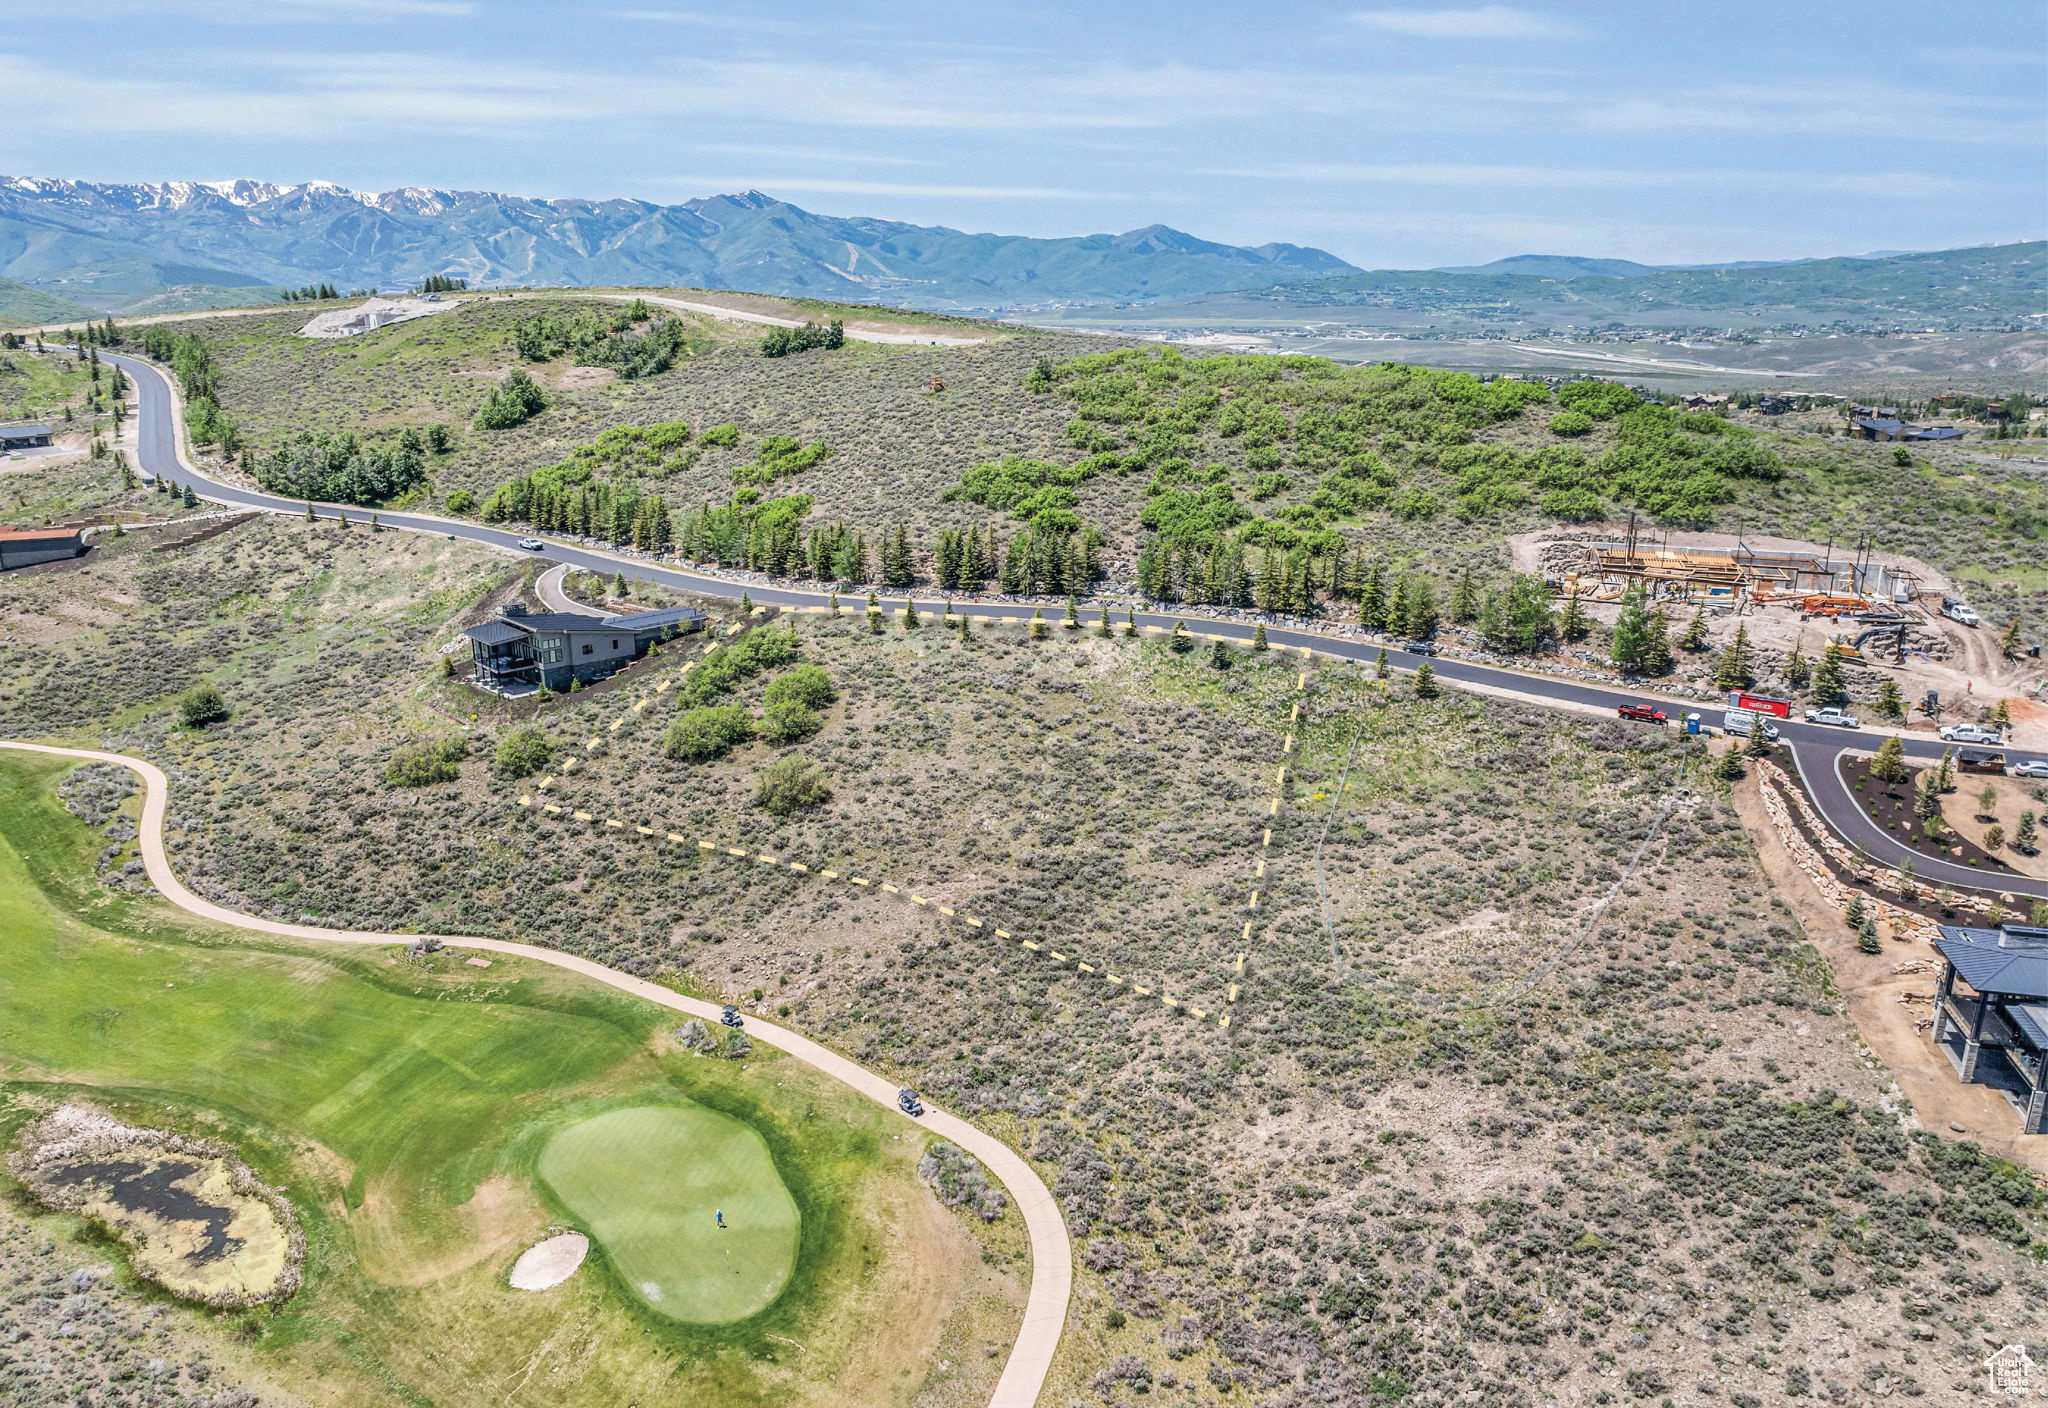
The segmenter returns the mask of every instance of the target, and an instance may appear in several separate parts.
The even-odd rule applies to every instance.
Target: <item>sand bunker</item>
[[[517,1259],[511,1271],[509,1281],[512,1288],[530,1291],[545,1290],[563,1282],[579,1267],[588,1252],[589,1240],[583,1234],[570,1232],[551,1237],[530,1248]]]

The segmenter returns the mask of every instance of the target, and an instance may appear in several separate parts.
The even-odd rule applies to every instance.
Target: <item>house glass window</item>
[[[559,638],[550,638],[539,641],[538,658],[543,664],[558,664],[562,662],[564,653],[563,643]]]

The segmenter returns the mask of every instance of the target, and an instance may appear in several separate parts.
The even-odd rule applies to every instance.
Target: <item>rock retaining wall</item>
[[[1897,936],[1930,943],[1940,935],[1933,920],[1856,887],[1902,895],[1928,893],[1929,887],[1860,856],[1837,837],[1779,766],[1765,759],[1757,762],[1759,796],[1772,824],[1795,862],[1828,901],[1844,911],[1859,894],[1875,919],[1888,925]],[[1989,897],[1958,896],[1950,907],[1965,914],[1980,916],[1988,923],[2024,922],[2025,914]],[[1804,829],[1793,819],[1794,808],[1805,823]],[[1856,883],[1845,883],[1836,868]]]

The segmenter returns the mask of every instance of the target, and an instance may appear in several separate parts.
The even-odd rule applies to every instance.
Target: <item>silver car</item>
[[[2011,768],[2011,775],[2016,777],[2048,779],[2048,760],[2037,759],[2018,763]]]

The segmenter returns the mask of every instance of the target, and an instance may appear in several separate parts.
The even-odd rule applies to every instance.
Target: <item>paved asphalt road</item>
[[[169,383],[152,362],[102,353],[129,373],[137,388],[138,467],[148,474],[190,484],[201,498],[239,506],[302,514],[305,504],[212,480],[190,469],[178,456]],[[1579,706],[1607,713],[1624,703],[1652,701],[1676,716],[1693,709],[1710,718],[1721,712],[1713,706],[1441,657],[1431,662],[1440,680],[1514,694],[1535,702]],[[652,582],[710,597],[737,598],[745,591],[757,605],[814,606],[825,601],[825,593],[740,582],[586,548],[549,543],[543,555],[552,562]],[[1809,780],[1833,767],[1816,768],[1815,761],[1847,748],[1876,749],[1884,735],[1787,721],[1780,728]],[[522,533],[464,521],[401,513],[379,513],[382,525],[465,539],[519,553]],[[1815,795],[1815,803],[1846,838],[1880,856],[1903,850],[1876,828],[1843,788],[1834,795]],[[1327,657],[1363,662],[1373,661],[1383,645],[1269,625],[1266,636],[1271,645],[1310,649]],[[1179,618],[1206,632],[1248,643],[1254,628],[1249,623],[1139,611],[1137,623],[1170,629]],[[1036,608],[1019,604],[968,599],[977,614],[1026,620]],[[1909,756],[1939,759],[1947,746],[1929,738],[1909,738],[1904,745]],[[1385,643],[1393,667],[1407,671],[1421,662],[1389,638]],[[1955,866],[1953,884],[1986,888],[1983,874]],[[2005,886],[2016,893],[2048,894],[2048,885],[2033,880]],[[2007,748],[2012,762],[2045,755]],[[1083,607],[1082,619],[1092,625],[1102,612]],[[318,517],[335,518],[335,507],[315,505]],[[1916,862],[1930,879],[1938,862]],[[366,510],[348,509],[354,520],[364,519]],[[927,605],[936,614],[942,601],[935,597]]]
[[[1810,799],[1842,837],[1863,853],[1894,867],[1910,857],[1918,875],[1928,883],[1989,890],[2048,900],[2048,880],[2009,874],[1990,875],[1983,869],[1936,859],[1908,849],[1876,824],[1858,804],[1840,772],[1841,753],[1838,749],[1799,743],[1790,749]],[[1971,793],[1971,774],[1959,772],[1963,792]]]

